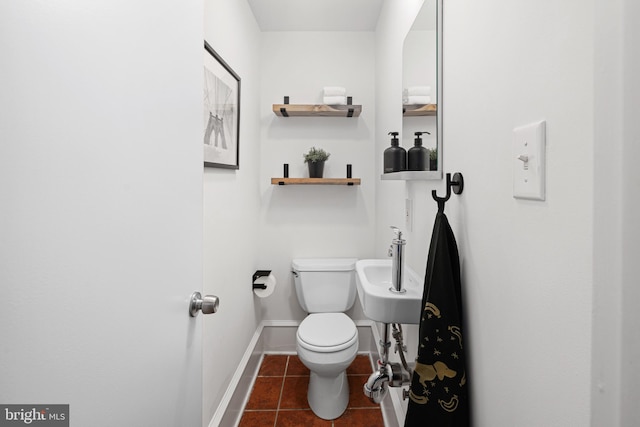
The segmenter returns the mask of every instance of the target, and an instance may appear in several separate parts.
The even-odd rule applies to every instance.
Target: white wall
[[[638,222],[638,213],[640,209],[640,196],[637,190],[640,185],[640,173],[634,161],[640,154],[638,143],[640,132],[640,125],[637,118],[638,104],[640,97],[640,85],[637,78],[640,72],[640,32],[636,24],[640,18],[640,6],[637,1],[625,0],[624,5],[624,138],[623,150],[624,155],[623,216],[623,303],[621,364],[622,382],[622,426],[634,426],[640,424],[640,409],[637,404],[640,399],[640,374],[638,370],[638,362],[640,358],[640,342],[637,338],[640,319],[638,308],[640,301],[640,291],[638,287],[638,277],[640,277],[640,266],[638,262],[638,254],[640,254],[640,226]]]
[[[640,16],[640,9],[635,1],[619,0],[602,5],[596,2],[596,65],[594,72],[596,80],[595,173],[594,282],[592,418],[592,426],[634,426],[640,423],[637,362],[640,358],[640,349],[637,338],[639,292],[637,286],[639,270],[637,255],[640,251],[640,230],[637,223],[637,213],[640,203],[636,189],[640,183],[640,175],[633,161],[638,155],[637,137],[639,130],[636,114],[640,91],[636,78],[640,64],[640,58],[637,46],[640,36],[635,24]]]
[[[471,374],[470,380],[475,426],[547,426],[588,425],[590,417],[590,367],[592,290],[593,166],[593,5],[576,1],[531,3],[524,1],[507,2],[492,0],[480,3],[468,1],[445,2],[444,166],[445,172],[464,172],[465,192],[449,201],[446,210],[459,243],[467,319],[466,337]],[[385,229],[391,221],[402,221],[404,197],[414,198],[414,232],[408,234],[408,261],[417,272],[423,269],[436,208],[429,191],[442,183],[382,183],[376,196],[378,241],[387,242]],[[512,198],[511,133],[514,127],[542,119],[547,121],[547,198],[545,202],[526,202]],[[379,102],[395,97],[399,89],[377,86]],[[389,118],[379,119],[379,139],[395,123]],[[388,71],[381,58],[376,72]],[[379,154],[387,143],[378,143]]]
[[[512,2],[491,1],[480,4],[469,2],[447,4],[445,11],[445,171],[464,171],[466,184],[464,195],[451,203],[450,216],[454,222],[460,246],[467,307],[474,417],[479,425],[589,425],[589,404],[592,295],[594,103],[593,84],[593,5],[578,1]],[[547,193],[546,202],[528,202],[512,199],[511,132],[514,127],[541,119],[547,121]]]
[[[258,213],[260,209],[260,197],[258,189],[258,171],[260,167],[259,106],[257,95],[260,90],[260,34],[247,2],[234,0],[207,0],[205,4],[204,21],[204,38],[241,78],[240,155],[240,170],[204,168],[204,237],[204,293],[216,295],[220,298],[220,308],[217,314],[204,317],[203,348],[203,425],[208,425],[222,401],[240,361],[260,321],[259,308],[255,303],[251,285],[252,274],[259,268],[256,240],[258,233]]]
[[[591,421],[593,426],[622,426],[638,424],[622,423],[622,380],[621,369],[623,290],[623,237],[623,204],[625,200],[633,200],[634,190],[623,196],[625,175],[630,172],[624,170],[623,159],[625,155],[624,138],[624,85],[623,6],[624,0],[613,0],[607,3],[595,2],[596,15],[594,53],[596,66],[594,70],[595,114],[594,139],[594,264],[592,371],[591,391],[592,395]],[[625,372],[625,376],[631,376],[629,372]]]
[[[260,202],[260,236],[254,243],[258,251],[261,268],[273,270],[279,282],[274,295],[261,301],[264,318],[270,320],[301,320],[305,315],[296,299],[291,272],[291,259],[298,257],[350,257],[363,258],[372,256],[373,240],[375,175],[373,166],[375,121],[374,58],[374,40],[372,32],[264,32],[261,36],[260,73],[261,81],[260,104]],[[331,117],[276,117],[272,111],[272,104],[283,104],[283,96],[289,96],[292,104],[321,104],[323,86],[344,86],[355,104],[362,104],[362,114],[357,118]],[[326,149],[331,155],[325,166],[324,177],[346,177],[346,164],[353,164],[353,177],[362,179],[361,186],[275,186],[270,183],[271,177],[283,177],[283,163],[289,163],[289,177],[308,177],[308,171],[302,155],[313,146]],[[354,318],[363,318],[357,305],[351,313]]]

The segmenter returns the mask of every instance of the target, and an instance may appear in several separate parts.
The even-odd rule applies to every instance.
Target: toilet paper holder
[[[271,270],[258,270],[253,274],[252,281],[252,289],[266,289],[267,287],[265,283],[255,283],[257,282],[255,281],[261,277],[268,276],[271,274]]]

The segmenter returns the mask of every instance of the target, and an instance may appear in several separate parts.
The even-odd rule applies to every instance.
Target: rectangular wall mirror
[[[415,175],[415,179],[441,179],[443,175],[442,171],[443,145],[443,132],[442,125],[443,121],[442,60],[442,7],[443,0],[425,0],[413,23],[405,39],[403,49],[403,127],[402,138],[403,146],[408,150],[414,146],[415,132],[426,132],[421,136],[423,147],[429,150],[430,160],[428,167],[429,171]]]

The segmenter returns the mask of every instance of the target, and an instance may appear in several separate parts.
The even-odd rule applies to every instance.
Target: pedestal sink
[[[419,324],[422,311],[423,282],[414,271],[405,265],[404,272],[404,279],[402,288],[407,291],[403,293],[392,292],[392,261],[388,259],[364,259],[356,261],[356,279],[358,296],[365,315],[370,319],[384,323]]]

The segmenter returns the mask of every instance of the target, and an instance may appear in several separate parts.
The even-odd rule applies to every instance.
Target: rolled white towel
[[[342,87],[334,86],[328,86],[323,88],[323,92],[324,96],[345,96],[346,94],[346,88]]]
[[[324,96],[323,99],[323,103],[327,105],[346,105],[347,103],[347,97],[345,96]]]
[[[431,86],[412,86],[407,89],[407,94],[410,96],[430,96],[431,94]]]
[[[430,104],[431,102],[431,97],[429,96],[421,96],[409,95],[407,98],[406,104],[410,105],[419,104]]]

